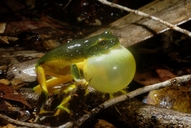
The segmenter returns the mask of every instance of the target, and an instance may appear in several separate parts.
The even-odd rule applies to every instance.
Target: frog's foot
[[[127,91],[125,90],[121,90],[115,93],[104,93],[102,96],[102,98],[105,98],[107,94],[109,95],[109,99],[111,99],[118,95],[122,94],[127,94]],[[117,95],[115,95],[116,93]]]
[[[89,82],[86,81],[83,86],[85,90],[85,92],[84,96],[87,96],[89,93],[89,89],[88,88]]]
[[[121,90],[118,92],[121,92],[123,94],[127,94],[127,91],[125,90]]]
[[[115,93],[109,93],[109,98],[111,99],[115,97],[123,94],[127,94],[127,91],[125,90],[121,90]]]
[[[69,102],[71,99],[71,95],[70,95],[66,97],[62,100],[62,101],[56,108],[54,112],[54,116],[55,116],[59,115],[62,110],[66,111],[68,114],[71,114],[71,112],[69,108],[68,107]]]
[[[89,83],[89,82],[84,79],[75,79],[75,83],[76,87],[81,87],[84,91],[85,89],[85,93],[84,96],[88,95],[89,93],[88,87]]]
[[[105,98],[107,94],[108,96],[109,94],[109,99],[115,98],[114,97],[114,93],[103,93],[102,98]]]

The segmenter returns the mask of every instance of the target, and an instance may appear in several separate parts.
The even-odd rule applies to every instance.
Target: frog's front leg
[[[83,62],[78,63],[74,64],[73,64],[70,66],[71,70],[71,74],[74,80],[77,84],[77,85],[82,84],[84,84],[85,81],[82,69],[83,66]]]
[[[76,85],[79,86],[77,85],[84,86],[82,87],[86,90],[85,95],[88,94],[88,88],[87,90],[88,85],[87,87],[88,83],[88,81],[84,78],[83,69],[82,71],[84,63],[85,62],[79,62],[81,63],[72,64],[71,67],[71,73],[75,82]]]

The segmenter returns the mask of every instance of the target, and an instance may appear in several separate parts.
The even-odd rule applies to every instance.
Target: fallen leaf
[[[100,119],[99,119],[94,128],[115,128],[115,126],[108,122],[104,120]]]
[[[147,72],[141,73],[137,72],[134,78],[135,81],[145,86],[146,86],[157,83],[161,82],[161,80],[159,79],[160,78],[155,75],[152,74],[154,73],[147,71]]]
[[[168,70],[166,69],[156,69],[156,71],[158,75],[162,80],[163,81],[176,77],[177,76]]]
[[[4,128],[16,128],[16,126],[11,124],[6,124],[8,125],[1,127]]]
[[[170,86],[172,87],[167,87],[162,89],[156,90],[151,91],[148,95],[146,103],[158,106],[159,107],[161,107],[176,110],[181,112],[190,113],[191,113],[191,98],[190,87],[188,86]]]
[[[32,108],[30,104],[28,104],[28,103],[22,96],[22,95],[14,90],[13,89],[11,86],[3,85],[5,84],[0,84],[0,97],[4,99],[16,101],[21,103],[25,105],[30,108]]]

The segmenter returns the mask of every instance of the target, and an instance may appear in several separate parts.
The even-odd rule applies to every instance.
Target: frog
[[[134,76],[136,68],[135,60],[131,52],[126,48],[121,45],[119,40],[117,36],[113,35],[111,31],[107,30],[102,33],[98,35],[85,39],[81,39],[72,41],[68,43],[63,44],[52,50],[51,50],[41,57],[36,64],[35,68],[39,85],[33,88],[34,91],[41,94],[39,99],[44,99],[45,102],[48,98],[49,92],[53,90],[51,89],[57,85],[73,81],[75,82],[93,87],[96,91],[112,94],[117,92],[127,87],[132,80]],[[71,95],[70,92],[76,88],[78,84],[72,84],[66,88],[65,91],[68,94],[56,109],[64,109],[67,113],[71,113],[68,107],[68,103],[71,99]],[[44,113],[43,106],[44,108],[44,101],[39,108],[39,113]],[[47,75],[53,77],[47,80],[46,77]]]

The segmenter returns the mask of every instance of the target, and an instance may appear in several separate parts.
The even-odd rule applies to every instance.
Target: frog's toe
[[[41,85],[38,85],[34,87],[33,88],[34,93],[40,94],[42,91],[41,87],[39,86]]]
[[[39,111],[39,115],[44,114],[53,114],[54,112],[53,111],[49,111],[45,110],[43,108]]]
[[[66,97],[65,97],[60,104],[56,107],[54,115],[55,116],[59,115],[62,110],[66,111],[68,114],[71,114],[71,112],[69,108],[68,109],[68,104],[71,99],[71,95],[70,95]]]
[[[56,110],[54,112],[54,116],[57,116],[58,115],[63,111],[67,112],[68,114],[72,114],[71,113],[70,109],[66,106],[58,105],[60,106],[57,106]]]

